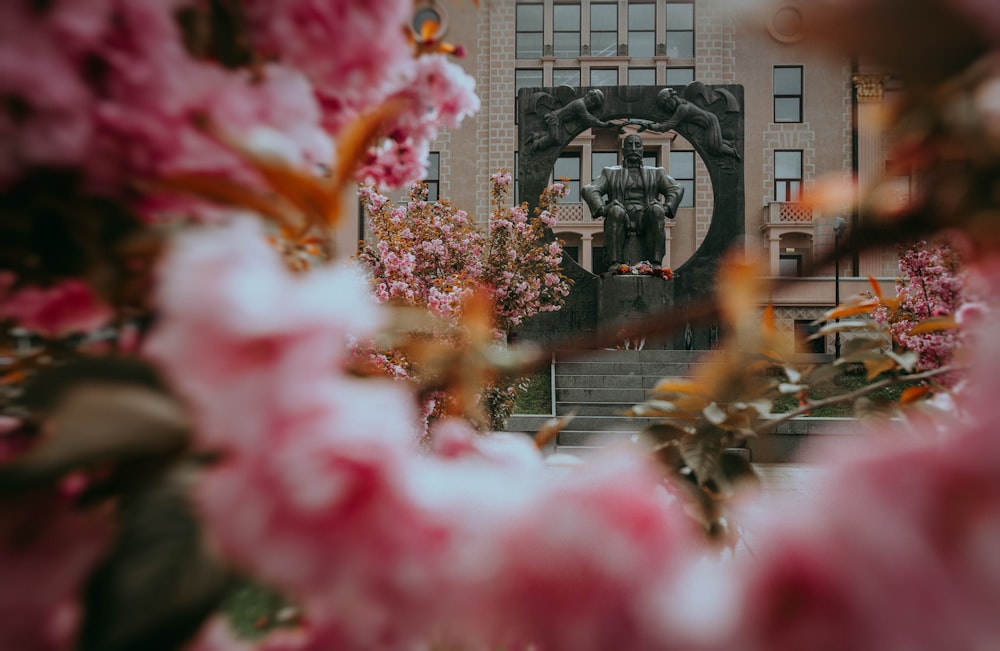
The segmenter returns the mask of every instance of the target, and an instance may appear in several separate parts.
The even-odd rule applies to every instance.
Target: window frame
[[[565,183],[569,189],[567,196],[559,201],[566,203],[577,203],[581,202],[580,192],[582,185],[582,152],[578,150],[564,150],[559,155],[553,164],[552,181],[559,181]],[[556,174],[560,161],[574,160],[576,165],[575,177],[571,176]]]
[[[618,56],[619,37],[618,32],[619,28],[618,3],[599,2],[590,4],[590,21],[589,56],[601,57]],[[594,8],[601,6],[613,8],[614,24],[613,29],[594,29]],[[595,40],[594,35],[597,34],[602,35],[613,34],[613,42],[611,52],[595,52],[594,45]]]
[[[626,33],[626,41],[628,48],[628,54],[631,57],[644,58],[651,58],[655,56],[656,48],[656,17],[657,11],[655,2],[636,1],[627,3]],[[634,27],[632,23],[632,7],[647,7],[651,8],[653,13],[652,20],[644,23],[641,29]],[[636,52],[633,45],[635,41],[634,35],[649,34],[649,48],[648,53],[644,53]]]
[[[579,3],[554,3],[552,7],[552,55],[558,59],[563,59],[578,58],[581,53],[581,46],[582,5]],[[559,10],[576,10],[575,23],[575,28],[569,29],[565,29],[561,27],[559,18]],[[575,46],[570,53],[562,53],[559,48],[559,35],[567,35],[565,34],[575,35]]]
[[[668,172],[672,178],[684,187],[684,194],[678,208],[692,208],[696,207],[695,198],[696,193],[697,163],[697,158],[695,150],[682,149],[672,150],[669,151],[670,163],[670,168]],[[690,177],[686,176],[678,176],[674,159],[675,155],[679,157],[682,155],[690,158]]]
[[[544,4],[537,2],[518,2],[515,6],[515,59],[541,59],[544,52],[545,11]],[[520,22],[522,9],[536,8],[541,11],[541,19],[539,29],[522,29]],[[533,48],[528,54],[522,54],[522,36],[537,35],[539,41],[537,51],[537,56],[534,55],[535,51]]]
[[[774,169],[773,179],[774,201],[789,203],[794,203],[800,200],[802,191],[804,159],[802,150],[774,150],[772,157]],[[779,176],[779,154],[797,154],[798,160],[798,176]],[[779,188],[784,190],[779,194]]]
[[[440,173],[440,169],[441,155],[439,151],[432,151],[428,153],[428,163],[426,177],[421,181],[427,186],[428,194],[427,199],[431,202],[440,200],[440,186],[441,182]]]
[[[695,14],[693,2],[673,2],[664,4],[664,19],[666,24],[665,35],[666,56],[670,58],[679,59],[694,59],[696,55],[695,24]],[[670,16],[672,7],[679,7],[684,6],[689,7],[690,15],[690,27],[676,28],[672,26]],[[687,35],[690,42],[684,44],[690,46],[690,52],[686,47],[684,53],[671,54],[671,41],[676,39],[679,35]],[[675,39],[670,38],[674,35]]]
[[[804,70],[802,65],[774,65],[772,70],[773,112],[772,118],[774,123],[803,123],[804,114],[803,91],[804,75]],[[778,74],[782,71],[788,72],[793,71],[798,71],[797,92],[779,92],[779,85]],[[790,99],[794,104],[798,119],[779,119],[779,102],[787,104]]]

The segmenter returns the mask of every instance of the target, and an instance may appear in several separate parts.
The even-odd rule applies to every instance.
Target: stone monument
[[[710,85],[696,81],[684,86],[625,86],[590,88],[553,87],[521,89],[518,96],[519,155],[518,176],[521,198],[533,205],[551,177],[553,166],[563,148],[586,129],[614,129],[621,133],[631,126],[637,133],[674,131],[689,141],[704,163],[711,179],[713,198],[711,221],[707,232],[691,257],[675,270],[673,281],[654,276],[594,274],[566,258],[563,270],[575,283],[564,307],[558,312],[541,314],[528,322],[520,333],[523,338],[541,340],[568,337],[616,327],[618,323],[668,310],[685,310],[688,304],[713,294],[719,260],[730,247],[743,244],[745,209],[743,162],[743,87],[739,85]],[[684,191],[660,168],[646,167],[640,172],[628,163],[631,150],[641,151],[641,137],[631,133],[621,141],[626,164],[606,169],[581,191],[581,198],[589,205],[592,217],[604,219],[605,244],[611,261],[631,265],[645,261],[658,266],[663,259],[664,220],[675,218]],[[717,324],[693,327],[674,340],[659,343],[659,347],[709,349],[717,339]]]

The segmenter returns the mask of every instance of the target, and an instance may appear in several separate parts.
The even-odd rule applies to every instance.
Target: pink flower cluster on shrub
[[[960,269],[956,253],[944,242],[930,243],[921,241],[903,250],[900,255],[900,269],[902,276],[896,283],[897,297],[900,301],[900,313],[893,315],[885,308],[879,308],[872,314],[877,322],[888,322],[891,335],[901,348],[918,353],[918,367],[924,370],[938,368],[951,362],[959,337],[957,330],[945,329],[930,332],[910,333],[913,327],[930,318],[954,316],[964,303],[963,290],[966,283],[966,274]]]

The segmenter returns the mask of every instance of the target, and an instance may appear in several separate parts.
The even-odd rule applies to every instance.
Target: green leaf
[[[127,494],[122,501],[120,534],[109,554],[88,579],[83,595],[84,612],[78,639],[80,651],[171,651],[184,646],[217,608],[230,588],[232,575],[207,549],[197,520],[184,492],[183,482],[178,475]]]
[[[681,439],[679,446],[681,456],[685,463],[693,472],[699,485],[703,485],[706,481],[713,478],[718,467],[719,457],[725,448],[724,441],[727,433],[722,429],[709,424],[699,428],[697,432]]]
[[[892,359],[907,372],[912,372],[916,366],[919,358],[918,354],[914,351],[907,351],[901,354],[898,354],[892,351],[887,351],[886,356]]]
[[[688,430],[670,423],[658,423],[644,428],[640,433],[641,436],[649,438],[659,443],[666,443],[679,440],[684,437],[690,434]]]
[[[706,419],[706,420],[714,425],[719,425],[727,421],[728,415],[727,411],[721,407],[715,402],[713,402],[703,408],[702,412]]]

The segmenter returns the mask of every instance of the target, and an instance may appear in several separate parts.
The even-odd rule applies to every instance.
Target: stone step
[[[603,350],[585,351],[571,355],[556,356],[557,363],[580,362],[635,362],[664,363],[694,363],[704,356],[707,351],[701,350],[653,350],[649,349],[641,350]]]
[[[638,375],[615,375],[611,374],[599,375],[557,375],[557,387],[566,389],[600,387],[605,388],[617,388],[640,389],[649,388],[655,385],[659,378],[649,377]]]
[[[606,402],[587,402],[583,403],[563,402],[556,402],[556,414],[560,416],[575,413],[578,417],[585,416],[624,416],[629,409],[637,403]]]
[[[649,394],[647,390],[639,388],[592,387],[588,388],[559,388],[558,383],[555,393],[556,403],[588,403],[592,402],[605,403],[622,403],[631,405],[645,400]]]
[[[563,376],[581,376],[630,375],[649,376],[658,378],[667,377],[681,377],[689,375],[693,364],[684,363],[619,361],[596,362],[579,361],[581,362],[560,362],[555,365],[556,385],[559,386],[559,378]]]

